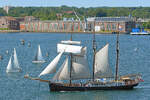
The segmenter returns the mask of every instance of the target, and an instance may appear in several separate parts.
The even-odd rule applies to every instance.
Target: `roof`
[[[104,22],[102,21],[107,22],[124,22],[133,21],[135,20],[131,17],[91,17],[86,19],[88,20],[86,21],[99,21]]]
[[[64,13],[72,14],[74,12],[72,11],[64,11]]]
[[[4,18],[8,20],[17,20],[13,17],[9,16],[1,16],[0,18]]]

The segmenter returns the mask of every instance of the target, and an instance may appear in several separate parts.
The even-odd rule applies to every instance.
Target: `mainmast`
[[[95,22],[94,20],[94,24],[93,35],[93,72],[92,79],[94,82],[95,76],[95,61],[96,49],[96,45],[95,41],[96,43],[95,38]]]
[[[117,32],[117,36],[116,47],[116,55],[117,53],[116,58],[116,68],[115,81],[119,80],[118,79],[118,72],[119,60],[119,32]]]
[[[70,53],[70,86],[72,82],[71,78],[72,76],[71,77],[72,72],[71,74],[72,70],[72,53]],[[72,42],[72,32],[71,35],[70,39]]]

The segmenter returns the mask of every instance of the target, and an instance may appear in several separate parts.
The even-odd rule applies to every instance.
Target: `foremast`
[[[119,32],[117,32],[117,36],[116,45],[116,68],[115,81],[118,81],[118,75],[119,77],[118,73],[119,61]]]
[[[94,82],[95,76],[95,60],[96,50],[96,46],[95,33],[95,22],[94,20],[94,24],[93,35],[93,42],[92,40],[93,44],[93,68],[92,79]]]
[[[70,76],[69,74],[70,78],[70,86],[72,83],[72,53],[70,53]],[[70,41],[72,41],[72,32],[71,34]]]

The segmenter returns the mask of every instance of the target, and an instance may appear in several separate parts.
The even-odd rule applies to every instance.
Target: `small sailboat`
[[[14,50],[13,57],[12,54],[9,60],[6,70],[7,73],[14,72],[21,72],[21,69],[19,65],[17,55],[15,47]],[[12,61],[13,59],[13,63]]]
[[[39,44],[38,46],[38,50],[34,59],[32,62],[33,63],[44,63],[45,61],[42,55],[41,49]]]
[[[28,42],[28,47],[31,47],[31,42]]]

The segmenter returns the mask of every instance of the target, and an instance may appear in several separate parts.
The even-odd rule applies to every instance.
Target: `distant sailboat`
[[[39,44],[38,46],[38,50],[34,59],[32,62],[33,63],[44,63],[45,61],[42,55],[41,49]]]
[[[28,42],[28,47],[31,47],[31,42]]]
[[[12,72],[21,72],[21,69],[18,62],[16,51],[15,47],[14,49],[14,53],[13,58],[12,60],[12,56],[10,57],[6,70],[7,73]],[[12,62],[13,59],[13,64]]]

